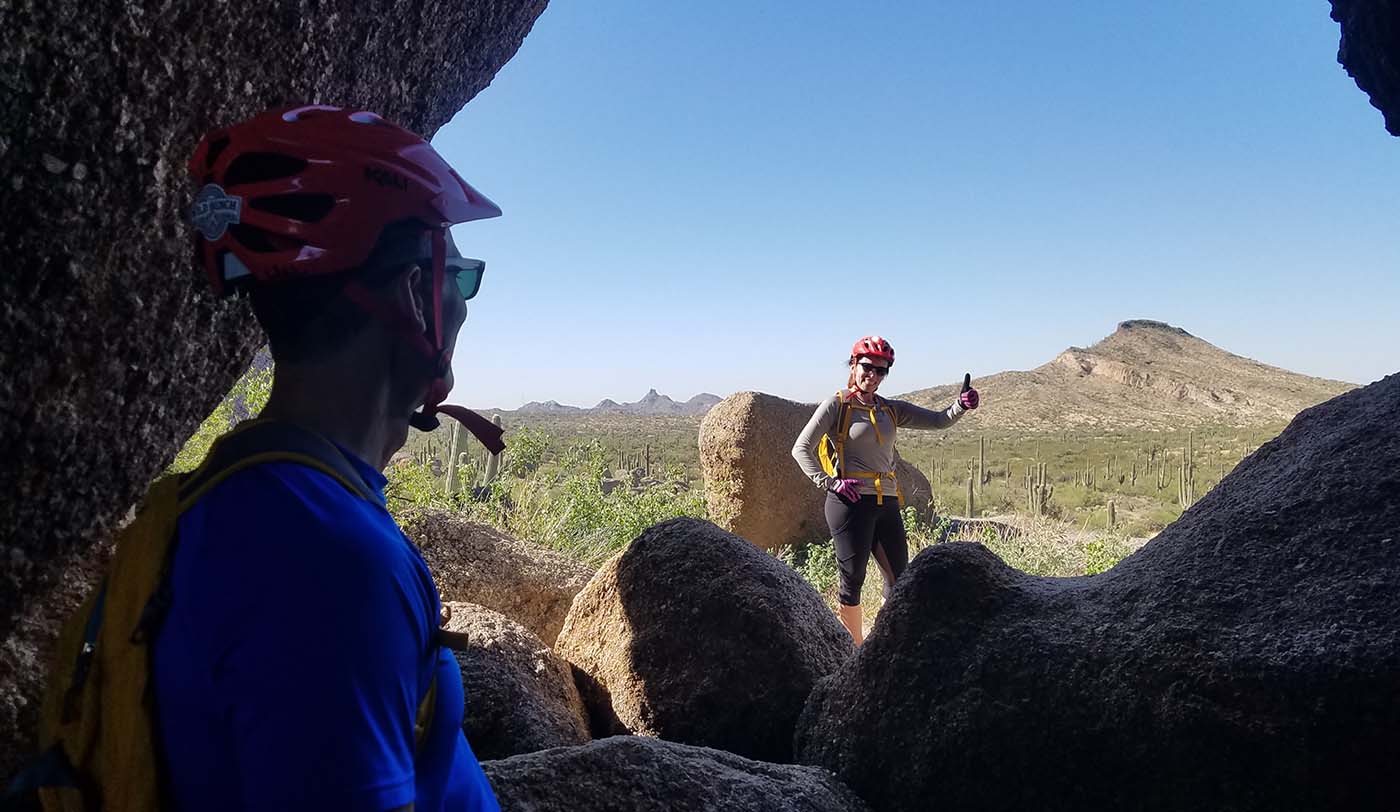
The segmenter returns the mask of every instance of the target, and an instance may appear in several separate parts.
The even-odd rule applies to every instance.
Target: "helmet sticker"
[[[241,213],[242,197],[228,195],[220,185],[210,183],[201,188],[194,201],[191,212],[191,223],[206,240],[213,241],[223,236],[230,224],[241,223]]]

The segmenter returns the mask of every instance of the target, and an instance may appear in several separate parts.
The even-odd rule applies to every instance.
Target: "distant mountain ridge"
[[[526,414],[582,415],[587,414],[664,415],[702,416],[722,399],[710,393],[700,393],[684,402],[678,402],[652,388],[638,401],[630,403],[618,403],[611,399],[604,399],[592,408],[586,408],[558,403],[553,400],[543,402],[531,401],[515,411]]]
[[[1028,371],[1009,371],[972,379],[985,401],[977,420],[1000,429],[1043,431],[1083,428],[1168,430],[1206,424],[1249,426],[1284,423],[1302,410],[1354,388],[1354,384],[1302,375],[1230,353],[1170,324],[1140,319],[1121,322],[1113,334],[1087,348],[1069,347],[1047,363]],[[945,407],[958,395],[958,383],[913,391],[896,397],[931,407]]]

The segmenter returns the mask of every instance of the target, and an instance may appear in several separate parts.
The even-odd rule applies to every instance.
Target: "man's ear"
[[[397,276],[392,284],[391,296],[397,309],[416,322],[420,330],[426,331],[428,326],[426,313],[429,306],[423,292],[423,271],[417,264],[413,264]]]

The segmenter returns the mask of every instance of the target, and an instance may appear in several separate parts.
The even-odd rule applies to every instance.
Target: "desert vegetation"
[[[901,453],[928,476],[933,492],[931,506],[905,506],[912,557],[925,547],[950,540],[978,540],[1015,568],[1034,575],[1069,576],[1098,573],[1112,566],[1177,517],[1261,443],[1275,436],[1282,426],[1251,427],[1205,426],[1173,432],[1123,431],[1011,433],[982,430],[973,420],[946,432],[909,432],[900,438]],[[446,426],[428,434],[414,433],[386,472],[388,505],[397,516],[424,507],[450,509],[469,519],[565,553],[595,567],[651,525],[676,516],[707,517],[696,441],[698,416],[561,415],[506,413],[508,451],[493,464],[484,448]],[[260,410],[270,392],[271,364],[255,362],[178,454],[171,470],[184,471],[194,468],[220,433]],[[833,603],[836,570],[830,545],[819,540],[775,552]],[[880,600],[866,600],[872,616]]]

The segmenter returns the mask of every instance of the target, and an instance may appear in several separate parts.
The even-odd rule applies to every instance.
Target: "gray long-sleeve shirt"
[[[890,472],[894,470],[895,437],[898,427],[917,429],[942,429],[951,427],[966,410],[957,402],[942,411],[932,411],[904,401],[880,399],[877,406],[872,409],[852,399],[850,403],[850,431],[844,445],[844,471]],[[817,457],[817,449],[823,435],[829,434],[836,439],[839,402],[834,395],[820,404],[796,440],[791,453],[805,474],[819,487],[827,490],[837,479],[826,474]],[[875,494],[876,489],[872,479],[860,479],[860,493]],[[895,411],[893,424],[888,410],[882,407],[887,404]],[[893,485],[882,488],[887,493],[894,493]]]

